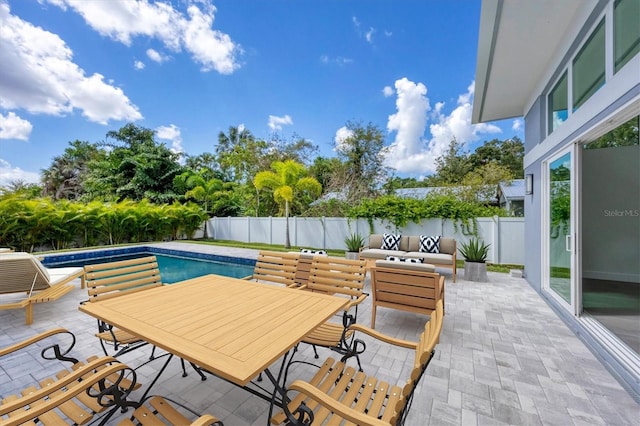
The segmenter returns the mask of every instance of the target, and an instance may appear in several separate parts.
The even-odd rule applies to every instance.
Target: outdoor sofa
[[[439,236],[425,236],[417,235],[413,236],[405,235],[395,235],[395,239],[399,239],[398,243],[395,249],[388,247],[393,247],[393,244],[389,245],[389,241],[394,234],[371,234],[367,246],[361,248],[359,255],[360,259],[366,260],[369,267],[374,266],[376,260],[385,260],[389,256],[402,259],[411,259],[422,258],[424,263],[433,265],[439,268],[447,268],[452,270],[453,278],[453,282],[456,282],[456,262],[457,244],[455,239]],[[421,244],[421,240],[426,243],[426,237],[430,237],[429,244]],[[436,238],[434,237],[439,237],[438,244],[432,244]],[[427,246],[434,252],[427,252]],[[385,245],[385,237],[387,241]]]

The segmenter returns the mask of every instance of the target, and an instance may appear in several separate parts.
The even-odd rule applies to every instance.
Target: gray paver
[[[406,426],[441,425],[490,425],[513,424],[533,425],[580,424],[635,425],[640,417],[640,407],[605,368],[523,279],[503,274],[489,273],[489,283],[465,282],[459,272],[457,284],[452,283],[448,271],[442,270],[446,278],[446,304],[443,332],[432,363],[417,387],[410,413],[406,422]],[[191,369],[187,378],[181,377],[180,363],[173,359],[167,374],[159,381],[153,393],[163,394],[202,412],[209,412],[219,417],[229,426],[267,424],[268,405],[262,400],[218,378],[210,377],[203,383]],[[96,321],[77,310],[78,303],[86,298],[86,293],[78,288],[58,301],[35,306],[33,326],[24,325],[24,310],[0,311],[0,348],[42,331],[59,326],[68,328],[79,339],[73,352],[80,358],[101,353],[100,345],[94,336]],[[39,351],[13,360],[0,359],[0,398],[60,369],[59,363],[53,368],[39,359]],[[366,373],[391,378],[403,375],[396,383],[403,385],[411,365],[413,354],[366,339],[367,351],[360,357]],[[378,311],[377,330],[404,339],[415,340],[428,317],[381,308]],[[256,259],[258,251],[188,243],[157,243],[163,247]],[[331,355],[330,351],[319,348],[320,360],[315,361],[311,347],[301,346],[296,358],[317,362]],[[123,361],[134,366],[146,361],[150,351],[148,347],[124,356]],[[309,378],[315,370],[303,363],[291,368],[289,378]],[[139,380],[145,384],[151,380],[159,364],[157,360],[139,370]],[[370,302],[366,301],[359,311],[359,322],[370,325]]]

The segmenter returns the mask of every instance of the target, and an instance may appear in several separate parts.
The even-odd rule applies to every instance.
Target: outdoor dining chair
[[[355,355],[359,366],[361,364],[357,353],[365,348],[355,348],[351,338],[353,333],[348,327],[356,323],[359,304],[365,300],[368,294],[364,292],[364,282],[366,275],[366,260],[354,260],[328,256],[314,256],[307,285],[299,288],[303,290],[323,293],[338,297],[344,297],[350,299],[342,313],[340,322],[328,321],[322,324],[306,336],[302,341],[313,346],[315,358],[319,358],[316,347],[319,346],[328,348],[343,355],[344,359]]]
[[[288,387],[287,395],[291,401],[283,406],[283,410],[272,417],[271,423],[275,425],[285,424],[296,426],[318,424],[350,424],[378,426],[396,426],[404,424],[411,405],[415,389],[433,357],[435,346],[439,340],[443,322],[443,301],[439,300],[436,307],[419,338],[418,342],[396,339],[359,324],[351,325],[350,330],[367,335],[391,346],[411,350],[415,353],[412,368],[405,382],[396,385],[366,374],[331,358],[327,359],[310,381],[296,380]]]
[[[4,426],[13,426],[28,424],[40,424],[47,426],[94,423],[107,424],[119,411],[123,413],[130,408],[135,408],[131,416],[118,422],[118,426],[147,425],[203,426],[208,425],[222,426],[222,422],[210,415],[200,416],[188,407],[160,396],[155,395],[142,401],[136,401],[131,398],[131,393],[140,387],[134,370],[112,357],[91,357],[85,362],[79,361],[70,354],[76,342],[75,335],[64,328],[57,328],[36,335],[5,348],[0,348],[0,359],[9,365],[16,362],[13,358],[25,356],[23,352],[40,350],[43,366],[50,364],[50,368],[60,369],[59,363],[71,363],[69,367],[58,371],[54,377],[43,379],[12,395],[3,392],[3,397],[0,401],[0,424]],[[193,423],[182,413],[190,413],[197,418]]]
[[[300,255],[299,253],[288,253],[264,250],[260,250],[254,269],[253,274],[243,278],[246,280],[253,280],[259,282],[283,285],[288,287],[292,287],[296,285],[295,281],[295,277]]]

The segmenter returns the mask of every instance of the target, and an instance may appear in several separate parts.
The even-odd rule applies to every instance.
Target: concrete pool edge
[[[127,246],[99,248],[60,253],[50,253],[42,255],[42,263],[48,267],[54,267],[63,263],[91,259],[106,258],[112,256],[141,254],[146,253],[205,260],[233,263],[242,265],[253,266],[257,257],[258,250],[230,248],[222,246],[206,245],[194,243],[186,243],[166,242]]]

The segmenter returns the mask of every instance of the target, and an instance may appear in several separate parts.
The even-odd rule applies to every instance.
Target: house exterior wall
[[[589,346],[621,380],[636,398],[640,400],[640,383],[637,376],[624,362],[612,355],[606,342],[595,336],[593,329],[588,320],[577,318],[543,291],[545,256],[543,246],[545,239],[543,200],[545,193],[543,180],[545,161],[559,151],[588,137],[595,128],[605,126],[608,120],[618,112],[632,105],[636,115],[640,112],[637,103],[640,96],[640,54],[636,56],[614,75],[607,75],[606,83],[594,94],[558,128],[549,135],[547,131],[546,96],[578,50],[582,48],[582,43],[602,17],[607,8],[612,7],[613,1],[600,1],[580,28],[576,28],[573,32],[575,38],[566,54],[557,51],[553,56],[563,59],[550,64],[549,69],[545,74],[549,77],[547,81],[539,83],[540,91],[531,94],[530,108],[524,112],[525,124],[525,174],[532,174],[534,178],[534,194],[525,196],[525,214],[524,235],[526,243],[525,258],[525,278],[534,289],[540,293],[577,334],[581,336]],[[577,185],[578,197],[580,192],[588,189]]]

